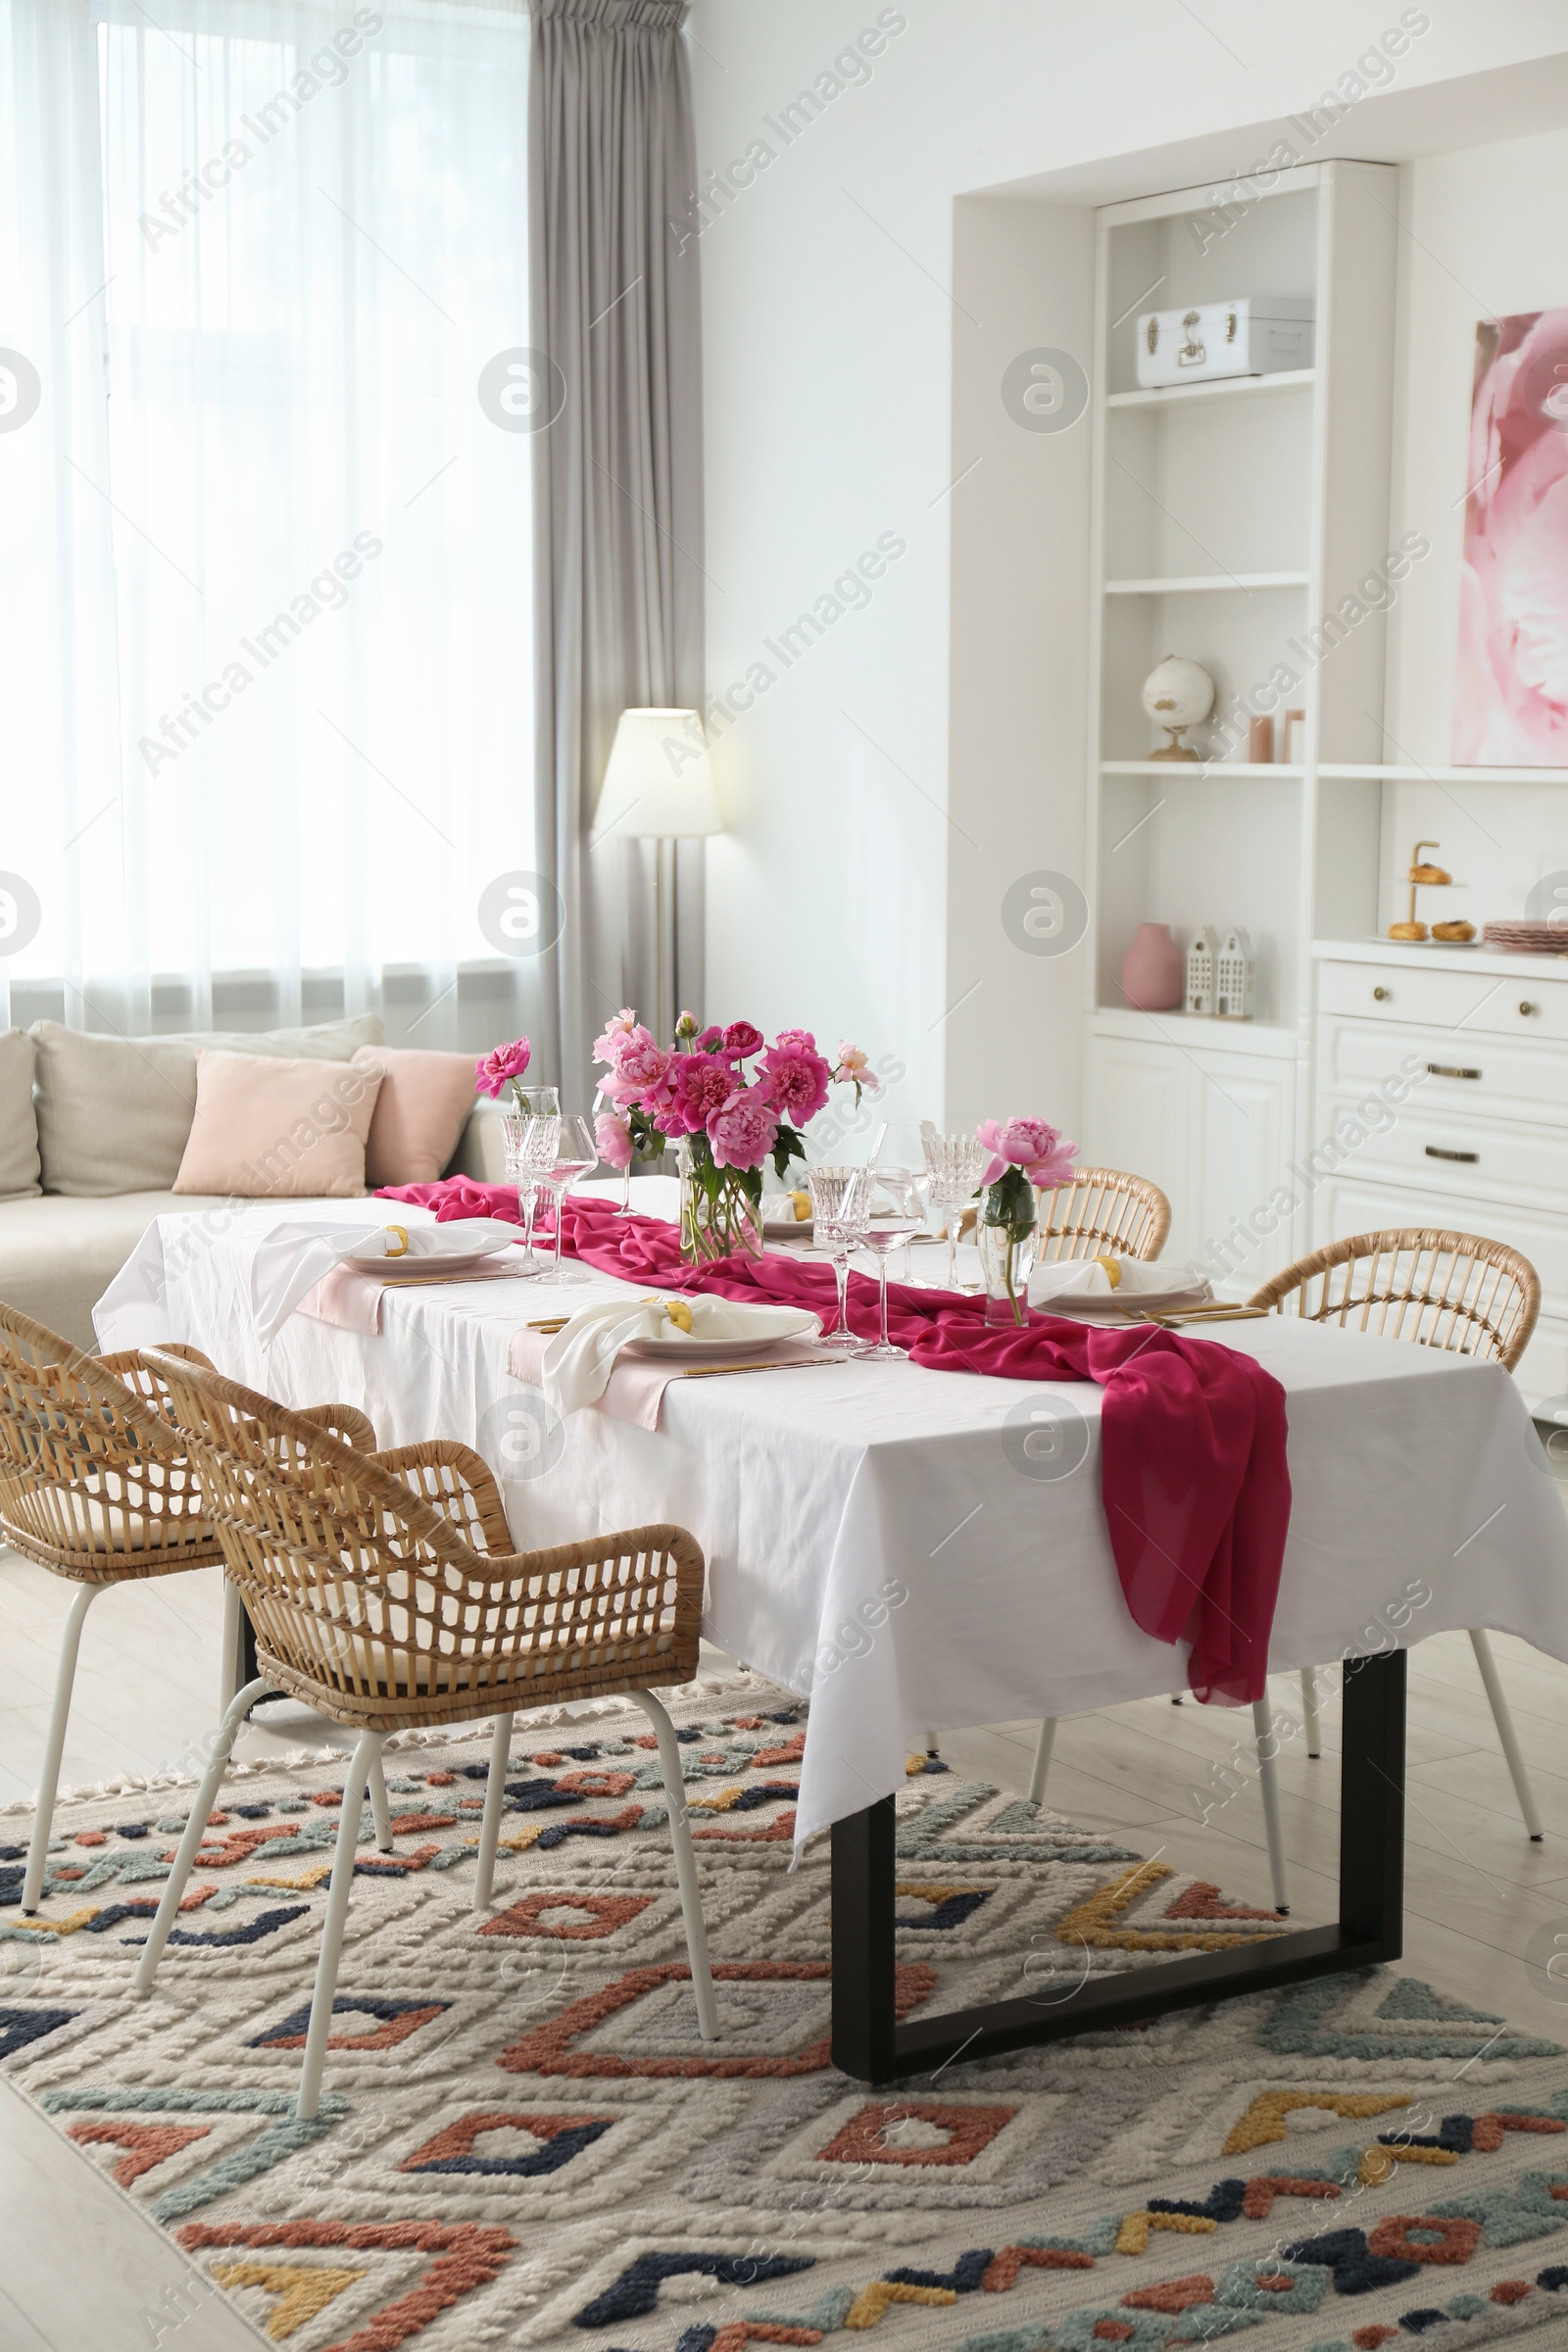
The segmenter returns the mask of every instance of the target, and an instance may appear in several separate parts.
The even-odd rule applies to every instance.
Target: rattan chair
[[[1171,1212],[1167,1197],[1152,1182],[1124,1172],[1101,1168],[1076,1168],[1068,1185],[1039,1194],[1038,1257],[1041,1262],[1082,1259],[1106,1253],[1148,1263],[1157,1258],[1170,1230]],[[1031,1801],[1042,1802],[1057,1720],[1047,1718],[1041,1724],[1031,1787]],[[935,1737],[928,1734],[928,1750],[937,1752]]]
[[[1445,1230],[1401,1229],[1350,1237],[1303,1257],[1257,1290],[1248,1303],[1462,1353],[1494,1358],[1512,1371],[1534,1331],[1540,1304],[1540,1282],[1529,1261],[1507,1245]],[[1289,1912],[1289,1887],[1276,1772],[1279,1743],[1267,1693],[1252,1708],[1265,1834],[1276,1908]],[[1487,1632],[1472,1629],[1471,1641],[1529,1836],[1540,1842],[1542,1822]],[[1322,1670],[1307,1668],[1300,1675],[1306,1752],[1315,1760],[1321,1753],[1317,1676]],[[1033,1802],[1043,1801],[1055,1726],[1050,1720],[1042,1725],[1029,1793]]]
[[[162,1374],[132,1351],[96,1358],[9,1306],[0,1305],[0,1542],[78,1587],[65,1625],[23,1896],[25,1916],[39,1908],[83,1621],[92,1602],[110,1587],[220,1563],[222,1549],[173,1422]],[[240,1638],[240,1596],[225,1585],[223,1652],[224,1701],[232,1695]],[[375,1445],[372,1425],[352,1407],[316,1407],[313,1416],[368,1450]],[[180,1348],[170,1352],[205,1366],[199,1351]]]
[[[1039,1195],[1038,1260],[1044,1262],[1077,1259],[1107,1253],[1146,1263],[1157,1258],[1170,1230],[1171,1212],[1167,1198],[1152,1182],[1124,1172],[1101,1168],[1075,1168],[1069,1184]]]
[[[1444,1229],[1404,1228],[1362,1234],[1336,1242],[1298,1260],[1256,1291],[1249,1303],[1313,1321],[1413,1342],[1446,1352],[1481,1356],[1514,1370],[1531,1337],[1540,1311],[1541,1284],[1533,1266],[1519,1251],[1500,1242]],[[1473,1629],[1469,1634],[1528,1834],[1541,1842],[1544,1828],[1487,1632]],[[1300,1678],[1308,1755],[1320,1755],[1316,1670],[1304,1669]]]
[[[303,2121],[317,2113],[368,1773],[392,1732],[495,1717],[477,1857],[475,1908],[489,1903],[514,1712],[580,1697],[624,1694],[653,1722],[664,1780],[700,2030],[707,2040],[718,2033],[678,1744],[668,1715],[650,1688],[690,1682],[698,1667],[704,1558],[692,1536],[673,1525],[648,1526],[532,1552],[514,1552],[498,1488],[480,1456],[455,1442],[429,1442],[368,1457],[344,1446],[308,1420],[206,1369],[154,1353],[148,1364],[167,1384],[171,1411],[197,1471],[233,1580],[257,1628],[259,1681],[240,1692],[226,1712],[134,1978],[136,1995],[149,1993],[245,1708],[263,1688],[279,1687],[361,1735],[348,1769],[296,2109]]]

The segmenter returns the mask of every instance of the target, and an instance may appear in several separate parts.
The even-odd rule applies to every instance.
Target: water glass
[[[533,1114],[524,1123],[518,1146],[519,1203],[524,1229],[524,1258],[522,1271],[526,1275],[542,1275],[547,1269],[534,1253],[533,1233],[539,1194],[554,1167],[561,1120],[558,1112]]]
[[[819,1167],[807,1170],[807,1186],[811,1200],[814,1243],[830,1251],[837,1279],[838,1298],[836,1320],[818,1344],[824,1348],[847,1356],[864,1353],[867,1345],[851,1331],[848,1318],[848,1281],[850,1253],[864,1240],[870,1221],[871,1192],[866,1168]]]
[[[943,1212],[947,1228],[948,1250],[947,1288],[956,1289],[956,1248],[962,1212],[975,1198],[987,1156],[986,1151],[973,1134],[932,1135],[923,1139],[931,1200]]]

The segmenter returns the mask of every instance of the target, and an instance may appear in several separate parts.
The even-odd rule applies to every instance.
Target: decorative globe
[[[1216,689],[1212,677],[1199,662],[1183,658],[1167,656],[1150,672],[1142,691],[1142,706],[1150,717],[1168,729],[1184,729],[1201,723],[1213,709]]]
[[[1212,677],[1198,662],[1167,655],[1149,674],[1142,691],[1142,706],[1150,717],[1167,730],[1167,746],[1152,756],[1156,760],[1195,761],[1199,756],[1180,742],[1183,732],[1206,719],[1215,702],[1216,690]]]

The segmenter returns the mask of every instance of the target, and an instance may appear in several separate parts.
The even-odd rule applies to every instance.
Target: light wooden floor
[[[1546,1922],[1568,1932],[1568,1668],[1501,1636],[1494,1642],[1545,1822],[1545,1842],[1532,1846],[1524,1832],[1466,1637],[1446,1634],[1415,1650],[1410,1667],[1405,1971],[1549,2037],[1568,2041],[1568,2008],[1534,1990],[1522,1958],[1528,1939]],[[0,2202],[28,2225],[13,2232],[0,2282],[0,2342],[36,2352],[74,2352],[89,2339],[103,2352],[151,2341],[141,2315],[195,2274],[80,2154],[0,2086]],[[1121,1833],[1131,1847],[1216,1882],[1230,1894],[1267,1904],[1269,1880],[1247,1714],[1156,1699],[1065,1721],[1058,1732],[1047,1800],[1078,1822]],[[221,1597],[217,1569],[108,1592],[86,1621],[63,1786],[92,1787],[122,1772],[193,1771],[196,1745],[217,1721],[217,1665]],[[0,1614],[8,1672],[0,1721],[0,1806],[32,1793],[44,1740],[58,1643],[72,1589],[0,1550]],[[1322,1762],[1309,1762],[1301,1739],[1285,1737],[1279,1771],[1296,1925],[1334,1917],[1338,1836],[1338,1698],[1324,1710]],[[1028,1788],[1036,1727],[1021,1723],[945,1736],[942,1753],[956,1770],[1021,1792]],[[252,1762],[349,1744],[349,1737],[291,1702],[271,1702],[244,1732],[238,1753]],[[179,2337],[188,2352],[219,2352],[259,2341],[246,2325],[197,2289]],[[78,2274],[87,2243],[103,2249],[95,2271],[105,2308],[85,2333],[76,2301],[69,2334],[52,2320],[64,2261]],[[1298,1679],[1279,1677],[1272,1694],[1280,1718],[1298,1719]],[[1214,1766],[1242,1785],[1203,1825],[1200,1806],[1215,1797]],[[21,1829],[0,1816],[0,1842],[20,1842]]]

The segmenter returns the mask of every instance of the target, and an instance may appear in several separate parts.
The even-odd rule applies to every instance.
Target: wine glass
[[[532,1114],[524,1122],[518,1144],[519,1202],[524,1226],[524,1275],[542,1275],[547,1269],[534,1253],[533,1233],[539,1193],[554,1166],[561,1120],[559,1110]]]
[[[908,1350],[890,1342],[888,1330],[888,1267],[891,1251],[904,1244],[924,1225],[926,1176],[907,1169],[866,1170],[869,1212],[862,1243],[877,1255],[879,1270],[880,1336],[877,1344],[865,1351],[877,1359],[906,1359]]]
[[[587,1120],[577,1113],[559,1118],[554,1155],[544,1181],[552,1201],[555,1224],[555,1250],[551,1274],[554,1281],[572,1284],[585,1283],[591,1278],[578,1267],[562,1267],[563,1204],[568,1188],[598,1165],[597,1142]]]
[[[870,1200],[867,1172],[863,1167],[813,1167],[807,1170],[807,1185],[812,1205],[813,1241],[831,1252],[837,1278],[837,1314],[833,1325],[818,1343],[824,1348],[843,1355],[859,1355],[867,1346],[850,1329],[847,1312],[849,1260],[852,1250],[864,1238],[869,1222]]]
[[[973,1134],[930,1135],[923,1140],[931,1199],[943,1212],[947,1228],[948,1250],[947,1288],[956,1290],[956,1247],[962,1212],[976,1193],[987,1154],[985,1149]]]

